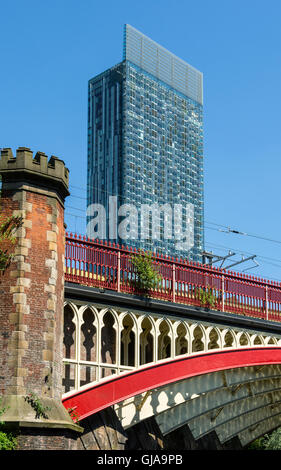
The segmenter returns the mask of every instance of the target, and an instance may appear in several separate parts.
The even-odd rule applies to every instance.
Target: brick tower
[[[1,214],[8,215],[21,216],[23,220],[22,226],[16,232],[15,255],[9,267],[0,276],[0,393],[2,397],[0,408],[5,408],[5,412],[0,418],[8,425],[13,426],[20,431],[18,441],[20,449],[67,449],[76,438],[81,428],[74,424],[61,402],[62,386],[62,352],[64,285],[64,202],[68,193],[68,179],[69,173],[62,160],[52,156],[49,160],[45,153],[37,152],[34,158],[29,148],[19,147],[14,158],[11,149],[1,149],[0,172],[2,177]]]

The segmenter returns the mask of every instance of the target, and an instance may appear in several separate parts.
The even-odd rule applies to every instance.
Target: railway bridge
[[[279,284],[238,273],[223,271],[198,264],[156,255],[153,260],[162,281],[144,297],[140,292],[135,292],[132,281],[136,276],[132,258],[134,250],[66,234],[64,329],[64,350],[63,405],[74,410],[82,421],[91,423],[91,417],[111,407],[129,438],[128,445],[141,447],[149,435],[154,437],[153,447],[157,448],[163,441],[166,445],[194,447],[218,448],[244,447],[259,436],[280,425],[281,396],[280,383],[281,334]],[[212,306],[201,294],[209,289],[212,294]],[[88,434],[94,434],[89,424]]]
[[[159,275],[159,282],[146,293],[138,287],[136,267],[132,261],[135,252],[132,248],[89,239],[65,232],[64,217],[64,202],[68,194],[69,173],[62,160],[53,156],[49,159],[44,153],[20,147],[14,156],[11,149],[1,149],[0,172],[2,178],[1,215],[22,217],[22,224],[15,233],[14,257],[0,276],[0,370],[1,418],[9,428],[18,431],[18,449],[179,449],[240,449],[261,435],[281,426],[281,284],[271,281],[153,253],[152,262]]]

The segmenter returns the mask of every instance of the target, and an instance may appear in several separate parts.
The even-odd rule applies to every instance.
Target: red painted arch
[[[194,354],[190,356],[180,357],[145,366],[135,370],[115,376],[75,392],[63,397],[62,402],[66,409],[73,408],[81,420],[99,411],[126,399],[152,389],[159,387],[188,378],[213,372],[235,368],[269,364],[281,364],[281,347],[257,347],[255,348],[245,348],[202,353]]]

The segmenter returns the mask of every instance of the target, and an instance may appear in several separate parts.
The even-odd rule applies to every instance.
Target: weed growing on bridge
[[[162,276],[158,272],[152,261],[152,254],[141,250],[137,254],[133,255],[131,259],[133,265],[135,269],[136,279],[133,281],[137,289],[140,289],[147,296],[148,291],[154,289],[158,286],[160,281],[162,280]]]
[[[217,299],[213,292],[211,288],[200,288],[199,291],[198,297],[200,302],[203,306],[207,306],[208,308],[212,308],[215,306]]]
[[[36,413],[35,418],[38,419],[42,417],[43,418],[48,419],[48,416],[46,412],[50,410],[51,408],[43,405],[40,400],[38,396],[32,392],[31,392],[25,397],[25,401],[27,401],[35,411]]]

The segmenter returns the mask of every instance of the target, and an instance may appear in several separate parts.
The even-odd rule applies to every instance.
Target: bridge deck
[[[225,270],[180,259],[174,259],[164,255],[154,254],[152,258],[154,267],[159,274],[161,278],[156,287],[145,294],[149,297],[169,302],[181,303],[187,305],[208,307],[218,311],[246,315],[252,317],[275,321],[281,321],[281,283],[263,279],[245,274]],[[113,291],[140,295],[144,294],[136,287],[137,273],[131,257],[137,253],[132,248],[124,247],[104,242],[91,241],[85,237],[66,234],[65,281],[87,286],[105,288]]]
[[[195,439],[215,428],[222,442],[236,434],[244,444],[279,424],[281,413],[278,407],[281,397],[277,383],[281,376],[281,284],[247,275],[213,268],[204,265],[157,255],[153,255],[153,265],[162,278],[154,289],[144,293],[137,288],[137,273],[132,262],[133,250],[67,235],[66,239],[64,337],[64,386],[63,405],[83,419],[113,405],[124,427],[154,415],[163,435],[188,422]],[[182,403],[171,404],[186,384],[187,388],[182,395]],[[235,388],[230,387],[229,377],[233,371]],[[188,394],[194,388],[197,402]],[[243,394],[237,391],[244,386]],[[238,396],[242,401],[239,407]],[[237,411],[233,417],[234,406]]]

